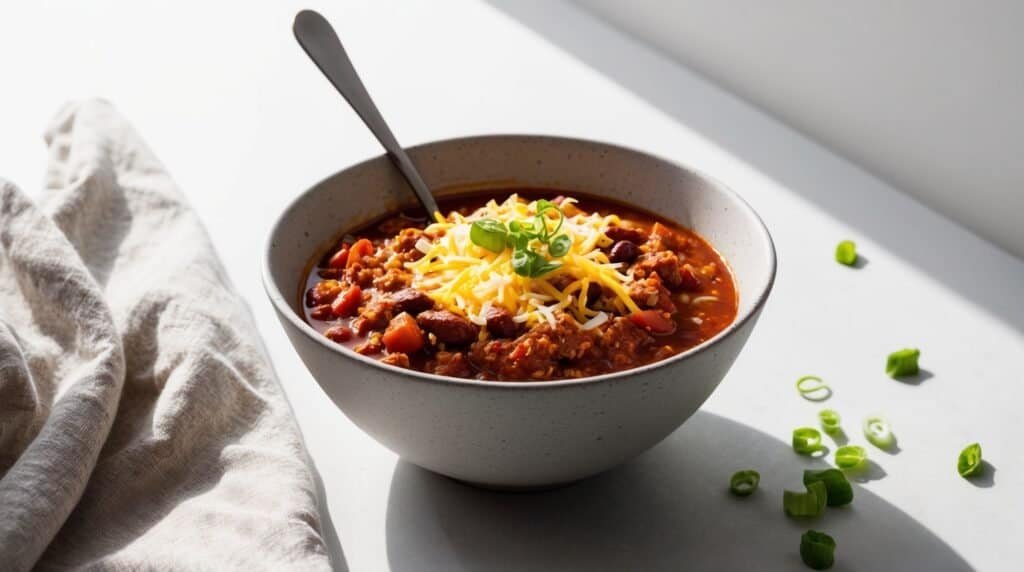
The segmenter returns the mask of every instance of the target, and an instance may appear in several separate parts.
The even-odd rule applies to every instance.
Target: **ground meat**
[[[394,238],[391,247],[395,252],[401,255],[403,259],[413,261],[421,258],[425,254],[418,250],[415,245],[420,238],[424,237],[423,231],[417,228],[405,228]]]
[[[390,296],[396,312],[406,312],[412,315],[418,314],[421,312],[432,309],[434,305],[434,301],[430,296],[423,292],[412,288],[405,288],[397,292]]]
[[[434,359],[427,363],[427,370],[432,372],[438,375],[464,378],[472,376],[473,371],[469,361],[463,352],[449,352],[443,351],[437,353]]]
[[[645,242],[648,238],[648,234],[640,229],[620,226],[610,226],[604,230],[604,234],[614,241],[630,241],[639,244]]]
[[[640,348],[654,342],[652,337],[632,323],[628,318],[616,317],[600,333],[600,345],[606,359],[616,368],[632,367],[635,363],[636,356],[640,354]]]
[[[597,359],[594,333],[581,330],[569,316],[561,314],[554,327],[547,323],[539,324],[511,342],[504,340],[490,340],[475,344],[471,350],[472,359],[478,367],[503,379],[543,379],[551,377],[564,363],[584,359]]]
[[[626,240],[620,240],[613,245],[609,254],[609,259],[613,262],[620,262],[629,263],[635,260],[639,255],[639,249],[634,242]]]
[[[648,252],[671,251],[678,251],[683,250],[686,242],[685,238],[680,236],[670,228],[660,223],[656,222],[653,226],[645,247]]]
[[[383,363],[405,368],[410,368],[411,363],[408,355],[401,352],[391,352],[379,360]]]
[[[356,284],[364,288],[368,288],[372,286],[375,278],[384,275],[384,269],[375,265],[368,265],[362,262],[357,262],[346,268],[345,275],[347,280],[351,283]],[[364,256],[364,261],[373,259]]]
[[[506,309],[497,307],[491,307],[486,314],[486,325],[487,329],[493,336],[503,338],[509,338],[513,337],[517,334],[518,328],[517,324],[514,322],[512,314]]]
[[[412,283],[412,274],[403,269],[389,268],[384,274],[373,279],[373,286],[385,292],[390,292],[406,288]]]
[[[700,290],[701,282],[696,272],[690,264],[684,264],[680,270],[680,289],[690,292],[694,292]]]
[[[375,299],[360,310],[359,315],[352,323],[352,325],[358,335],[362,337],[375,330],[382,330],[387,326],[394,314],[394,310],[393,303],[387,299]]]
[[[306,303],[307,307],[313,307],[331,303],[343,290],[344,286],[341,282],[331,279],[320,281],[307,291],[306,298]]]
[[[426,331],[433,334],[441,342],[452,345],[467,345],[477,340],[479,328],[463,317],[446,310],[429,310],[419,314],[417,321],[420,327]]]
[[[681,264],[677,254],[669,251],[647,252],[641,256],[633,267],[633,275],[635,279],[643,279],[655,273],[659,275],[663,283],[672,289],[681,286],[682,278],[680,270]]]
[[[358,345],[354,349],[354,351],[363,355],[373,355],[381,353],[384,349],[380,332],[373,332],[366,341]]]
[[[658,274],[655,273],[644,279],[635,281],[630,285],[629,292],[630,297],[641,307],[652,308],[658,308],[670,312],[676,311],[675,305],[671,298],[671,293],[664,286]]]

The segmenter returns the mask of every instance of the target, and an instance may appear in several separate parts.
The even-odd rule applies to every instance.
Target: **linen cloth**
[[[265,354],[246,306],[235,294],[205,232],[165,170],[127,121],[105,102],[85,100],[62,109],[45,134],[49,155],[45,189],[37,205],[10,184],[0,180],[0,570],[51,569],[156,570],[329,569],[316,502],[315,484],[298,428]]]

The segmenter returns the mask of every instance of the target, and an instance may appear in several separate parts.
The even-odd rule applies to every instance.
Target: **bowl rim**
[[[277,312],[301,333],[330,351],[344,358],[357,361],[386,373],[394,374],[414,380],[438,384],[504,390],[548,390],[587,385],[616,380],[674,365],[687,360],[716,346],[733,335],[760,312],[773,288],[777,271],[777,257],[774,242],[763,220],[744,198],[730,187],[698,170],[656,154],[624,145],[580,138],[549,135],[512,133],[472,135],[429,141],[405,149],[413,155],[435,146],[514,139],[522,141],[581,144],[645,156],[676,167],[708,183],[718,191],[727,194],[751,216],[768,251],[768,277],[760,286],[753,304],[725,328],[709,339],[685,351],[655,362],[615,372],[578,378],[541,381],[509,381],[469,379],[445,376],[403,368],[381,362],[330,341],[318,332],[298,315],[273,281],[270,266],[270,257],[273,246],[273,240],[285,218],[309,194],[332,179],[346,172],[363,167],[375,162],[388,161],[387,153],[369,158],[344,168],[323,178],[293,198],[275,219],[264,242],[261,264],[261,276],[264,290]]]

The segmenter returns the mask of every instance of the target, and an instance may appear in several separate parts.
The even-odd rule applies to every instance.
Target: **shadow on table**
[[[892,193],[887,185],[875,177],[849,176],[862,171],[759,112],[749,104],[710,84],[705,78],[616,29],[581,8],[565,2],[527,2],[519,0],[485,0],[558,47],[703,136],[879,244],[1004,323],[1024,333],[1024,305],[1019,302],[1018,290],[1005,285],[1024,283],[1024,264],[938,215],[922,210],[911,197]],[[951,259],[957,260],[956,271],[949,269]]]
[[[710,413],[700,412],[657,447],[618,469],[564,488],[539,493],[500,493],[477,489],[400,461],[396,468],[389,497],[386,531],[389,565],[396,572],[434,570],[803,570],[798,553],[800,535],[810,527],[830,534],[838,541],[836,570],[971,570],[967,563],[930,531],[904,513],[857,484],[852,506],[830,510],[820,519],[800,523],[784,516],[781,506],[782,488],[801,489],[802,468],[825,465],[797,457],[785,443],[751,428]],[[726,492],[732,472],[750,467],[762,472],[760,489],[743,500]]]

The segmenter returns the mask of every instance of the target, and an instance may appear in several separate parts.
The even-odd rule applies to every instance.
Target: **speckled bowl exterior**
[[[609,469],[652,447],[681,425],[708,398],[730,368],[747,339],[771,290],[777,265],[771,237],[759,218],[737,194],[693,170],[641,152],[597,142],[542,136],[496,135],[440,141],[409,149],[410,155],[437,196],[463,193],[473,189],[520,186],[573,190],[638,206],[692,228],[711,242],[727,260],[738,283],[740,306],[737,321],[714,338],[686,352],[657,363],[619,373],[574,380],[527,383],[492,382],[448,378],[385,365],[330,342],[303,321],[300,305],[300,285],[306,263],[342,232],[397,209],[413,205],[412,193],[384,155],[345,169],[304,192],[281,215],[271,230],[264,256],[264,286],[295,349],[324,391],[355,424],[406,460],[430,470],[468,482],[494,488],[538,488],[575,481]]]

